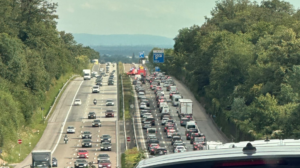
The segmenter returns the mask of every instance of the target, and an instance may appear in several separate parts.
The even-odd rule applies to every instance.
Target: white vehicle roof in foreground
[[[193,101],[189,99],[179,99],[179,102],[185,103],[189,103]]]
[[[192,151],[183,153],[179,153],[171,154],[153,158],[145,159],[139,162],[137,168],[148,167],[153,167],[153,168],[157,167],[177,164],[195,162],[217,161],[236,160],[242,159],[269,158],[294,157],[300,157],[300,140],[294,140],[290,139],[284,140],[278,140],[274,139],[267,142],[260,141],[256,141],[250,142],[255,148],[256,146],[256,152],[251,154],[247,153],[243,153],[243,149],[246,145],[242,146],[238,145],[238,147],[234,148],[225,148],[227,149],[222,148],[215,150],[210,150]],[[244,144],[249,143],[249,140],[244,142],[236,143],[231,143],[223,144],[223,146],[227,146],[230,144]],[[272,141],[276,142],[280,142],[280,144],[272,143]],[[262,144],[270,144],[263,147]],[[258,144],[258,146],[255,145]]]

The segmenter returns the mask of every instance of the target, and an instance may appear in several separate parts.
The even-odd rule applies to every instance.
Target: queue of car
[[[187,146],[189,144],[184,143],[182,135],[178,132],[177,125],[184,127],[186,130],[185,132],[186,140],[190,140],[190,144],[192,145],[191,149],[196,150],[203,150],[206,143],[206,139],[204,134],[200,132],[195,122],[191,116],[180,115],[179,120],[180,120],[178,124],[174,124],[179,121],[176,121],[172,118],[170,105],[175,107],[179,105],[179,100],[184,98],[178,91],[174,81],[170,76],[164,75],[164,73],[157,73],[144,77],[146,79],[137,78],[132,83],[135,87],[139,103],[140,113],[142,120],[142,129],[147,130],[146,135],[146,143],[147,149],[150,155],[162,155],[173,152],[175,153],[188,151]],[[171,140],[172,151],[168,152],[167,147],[161,147],[157,135],[150,132],[155,124],[155,120],[154,116],[156,110],[156,112],[158,117],[161,121],[162,129],[165,133],[167,138]],[[146,90],[142,83],[145,79],[150,83],[150,90],[152,90],[155,95],[154,101],[156,101],[156,106],[157,110],[150,109],[150,100],[146,96]]]
[[[77,150],[77,157],[78,159],[74,162],[74,166],[75,168],[80,167],[86,167],[94,163],[89,163],[85,159],[89,158],[89,152],[90,151],[85,148],[92,148],[94,143],[99,143],[99,149],[96,150],[103,151],[112,151],[111,136],[107,134],[105,134],[101,135],[100,140],[100,142],[98,142],[92,141],[93,137],[92,133],[89,131],[83,131],[80,136],[82,138],[81,143],[81,147],[82,149]],[[96,75],[98,74],[93,72],[93,77],[97,78],[96,79],[96,83],[92,88],[92,93],[100,93],[100,86],[102,86],[102,83],[103,77],[107,76],[103,69],[104,68],[101,68],[100,75]],[[107,153],[102,153],[98,155],[97,159],[98,163],[98,167],[107,167],[107,168],[111,167],[110,157]],[[89,119],[93,119],[92,123],[92,127],[101,127],[102,125],[100,119],[98,119],[98,117],[95,112],[89,112],[87,118]],[[114,80],[113,82],[115,70],[114,70],[110,73],[108,81],[108,85],[114,85]],[[105,117],[114,117],[114,111],[112,110],[106,110],[105,113]],[[76,128],[73,126],[68,126],[67,129],[67,133],[75,133]],[[106,100],[105,105],[108,106],[114,106],[114,100],[108,99],[110,100]],[[82,102],[81,101],[80,99],[75,99],[74,105],[76,105],[80,106]],[[109,73],[109,68],[109,64],[107,64],[107,71],[105,72]]]

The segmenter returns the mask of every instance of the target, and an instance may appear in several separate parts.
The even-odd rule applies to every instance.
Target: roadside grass
[[[119,120],[123,120],[123,95],[122,82],[123,84],[122,80],[123,68],[123,63],[121,62],[119,62],[117,68],[118,66],[117,70],[118,74],[118,88],[119,92],[117,93],[119,93],[118,98],[119,96]]]
[[[46,116],[57,95],[64,84],[71,76],[71,73],[70,73],[63,76],[58,80],[53,79],[51,83],[49,91],[46,94],[46,98],[44,102],[41,106],[45,109],[42,112],[41,108],[35,110],[32,118],[32,122],[30,125],[26,127],[22,127],[19,132],[19,139],[22,139],[22,143],[20,146],[17,142],[17,140],[11,144],[7,144],[10,148],[11,153],[9,155],[3,151],[2,156],[3,160],[9,163],[18,163],[24,160],[29,153],[30,155],[30,153],[36,145],[40,139],[47,125],[47,121],[44,121],[44,116]]]
[[[133,167],[140,161],[144,158],[145,158],[142,151],[140,151],[136,148],[131,148],[133,149],[129,149],[125,151],[126,152],[122,154],[121,159],[122,168],[131,168]]]
[[[130,78],[127,74],[122,74],[123,83],[124,91],[124,97],[125,113],[125,119],[131,119],[130,106],[132,104],[134,104],[135,99],[134,101],[133,91],[131,83]]]

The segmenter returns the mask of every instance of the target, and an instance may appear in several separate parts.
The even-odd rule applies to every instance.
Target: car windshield
[[[108,100],[105,102],[113,102],[113,100]]]
[[[75,102],[80,102],[82,100],[76,99]]]
[[[69,125],[68,129],[74,129],[74,127],[70,126]]]
[[[84,134],[92,134],[89,132],[84,132]]]
[[[106,160],[100,160],[99,163],[110,163],[110,161]]]
[[[100,122],[100,120],[94,120],[94,122]]]
[[[98,157],[109,157],[109,155],[107,154],[99,154]]]
[[[87,152],[87,150],[80,150],[77,152],[83,153]]]
[[[95,89],[96,89],[100,88],[97,86],[92,87]]]

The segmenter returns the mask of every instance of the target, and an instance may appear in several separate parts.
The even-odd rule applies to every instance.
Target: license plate
[[[85,146],[90,146],[87,144],[85,144]]]
[[[85,155],[80,155],[80,157],[85,157]]]

